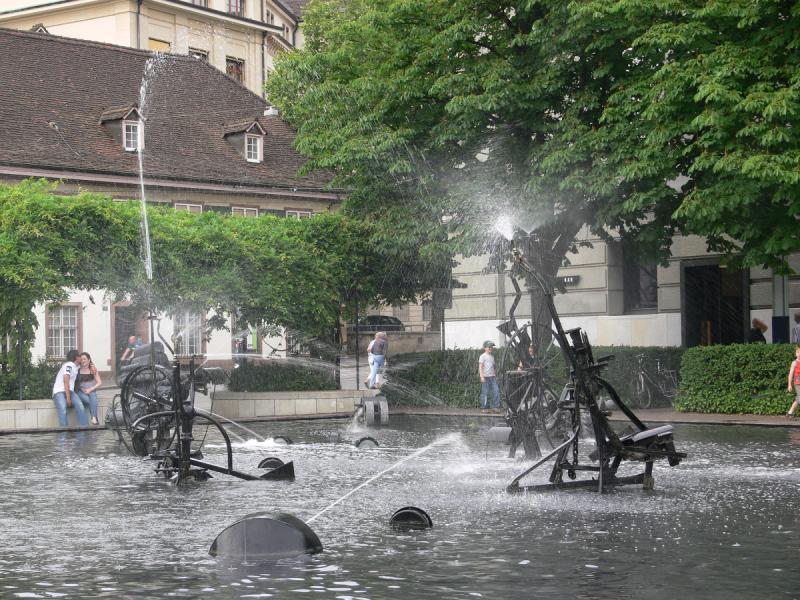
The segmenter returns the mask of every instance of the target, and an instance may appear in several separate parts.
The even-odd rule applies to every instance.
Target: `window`
[[[633,258],[626,257],[623,264],[624,308],[626,312],[635,311],[656,311],[658,306],[657,285],[657,265],[653,263],[641,264]]]
[[[189,356],[194,355],[198,355],[202,353],[202,339],[201,330],[202,320],[199,314],[193,313],[180,313],[175,316],[174,323],[175,349],[176,355]]]
[[[137,121],[123,121],[124,133],[124,149],[127,151],[137,152],[143,148],[143,137],[141,134],[141,123]]]
[[[246,137],[246,158],[248,162],[261,162],[262,158],[262,137],[257,135],[247,134]]]
[[[193,213],[202,213],[203,208],[202,205],[191,204],[183,203],[175,203],[174,207],[176,211],[183,211]]]
[[[171,47],[171,43],[169,42],[152,38],[148,38],[148,49],[152,51],[166,53],[170,52]]]
[[[285,216],[288,217],[300,219],[305,218],[310,218],[314,214],[310,211],[296,210],[285,210]]]
[[[275,20],[275,18],[274,14],[269,8],[265,9],[265,22],[269,24],[274,24]]]
[[[46,353],[48,357],[63,359],[69,350],[78,348],[78,306],[55,306],[49,308],[47,319],[47,344]]]
[[[188,52],[189,56],[193,57],[203,62],[208,62],[208,51],[200,49],[193,48],[189,48]]]
[[[408,304],[401,304],[399,305],[395,305],[392,307],[393,315],[400,320],[405,322],[410,320],[410,312]]]
[[[283,35],[284,39],[289,40],[290,36],[290,29],[288,25],[284,25]]]
[[[208,0],[189,0],[190,3],[199,6],[203,7],[207,7],[208,5]]]
[[[231,212],[233,215],[247,217],[258,217],[259,212],[257,208],[239,207],[232,207]]]
[[[227,0],[227,13],[237,16],[242,17],[244,16],[244,0]]]
[[[431,321],[433,318],[433,304],[431,300],[424,300],[422,303],[422,321]]]
[[[240,83],[244,84],[244,61],[240,59],[228,57],[226,60],[226,73],[231,77]]]

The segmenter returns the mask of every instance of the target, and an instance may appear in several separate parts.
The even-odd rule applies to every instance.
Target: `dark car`
[[[389,332],[394,331],[404,331],[404,324],[397,318],[392,316],[376,315],[369,315],[359,319],[358,329],[360,333],[363,332],[365,333],[383,331]],[[355,324],[349,324],[347,330],[355,332]]]

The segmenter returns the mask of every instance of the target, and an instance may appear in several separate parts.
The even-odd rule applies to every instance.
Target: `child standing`
[[[795,349],[795,359],[791,364],[788,376],[787,391],[791,392],[794,386],[795,395],[795,399],[786,415],[786,416],[790,417],[794,416],[795,411],[800,403],[800,345],[797,345]]]

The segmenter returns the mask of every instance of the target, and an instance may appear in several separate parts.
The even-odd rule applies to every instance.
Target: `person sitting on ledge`
[[[57,375],[53,386],[52,395],[58,415],[60,427],[68,427],[67,408],[74,406],[78,423],[82,427],[88,426],[88,419],[82,402],[78,395],[73,392],[78,372],[79,354],[78,350],[72,349],[67,353],[66,360],[62,365]]]

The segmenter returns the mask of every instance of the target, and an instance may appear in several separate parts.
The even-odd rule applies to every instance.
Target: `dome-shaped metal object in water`
[[[429,515],[423,510],[417,507],[411,506],[407,506],[397,510],[390,519],[390,524],[393,528],[403,530],[411,530],[428,529],[433,527],[433,522]]]
[[[209,550],[209,554],[224,560],[255,562],[272,561],[322,552],[322,545],[318,537],[308,525],[294,516],[284,513],[259,512],[248,515],[228,527],[217,536]]]
[[[364,449],[371,448],[375,448],[380,446],[379,442],[372,437],[366,436],[361,438],[354,442],[354,444],[357,448]]]
[[[293,443],[292,439],[287,436],[280,435],[272,437],[272,441],[277,444],[284,444],[289,445],[293,444]]]
[[[284,465],[284,462],[280,458],[276,457],[266,457],[258,464],[258,468],[265,469],[274,469]]]
[[[295,474],[294,468],[292,460],[285,464],[280,458],[274,457],[267,457],[259,463],[258,468],[267,470],[267,472],[260,476],[260,479],[279,480],[295,480]]]

